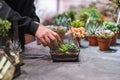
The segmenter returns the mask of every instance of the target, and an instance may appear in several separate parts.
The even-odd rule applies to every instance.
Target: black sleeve
[[[35,23],[33,19],[27,16],[22,17],[20,14],[13,10],[11,10],[10,15],[9,13],[8,20],[10,20],[12,22],[15,20],[19,21],[18,22],[19,29],[20,27],[24,33],[26,33],[30,34],[35,35],[37,29],[39,25],[40,24]]]
[[[40,22],[38,17],[35,12],[35,6],[33,4],[31,15],[32,20],[39,22]]]

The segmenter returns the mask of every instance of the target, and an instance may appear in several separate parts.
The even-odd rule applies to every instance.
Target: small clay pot
[[[97,38],[98,42],[99,49],[102,51],[107,51],[109,49],[110,45],[112,39],[107,39]]]

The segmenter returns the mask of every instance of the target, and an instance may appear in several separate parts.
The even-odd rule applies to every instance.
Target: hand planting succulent
[[[57,33],[58,33],[60,37],[62,42],[63,42],[63,40],[65,35],[66,29],[67,31],[66,27],[62,26],[56,26],[50,25],[46,27],[48,27],[48,28]]]
[[[68,43],[70,44],[64,44],[60,46],[62,47],[60,47],[56,50],[51,50],[51,53],[50,51],[53,61],[56,62],[69,62],[73,61],[71,62],[75,61],[79,61],[79,57],[78,59],[79,55],[79,51],[77,46],[73,43]]]

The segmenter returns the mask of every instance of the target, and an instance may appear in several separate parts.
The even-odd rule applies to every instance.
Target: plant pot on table
[[[118,32],[116,33],[115,34],[112,38],[111,43],[110,45],[115,46],[117,41],[118,35],[119,33]]]
[[[88,36],[89,45],[92,46],[97,46],[98,45],[98,41],[96,36]]]
[[[109,39],[97,38],[98,42],[99,49],[102,51],[106,51],[110,48],[110,44],[112,39],[110,37]]]

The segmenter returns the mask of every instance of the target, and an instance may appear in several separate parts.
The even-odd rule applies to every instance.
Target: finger
[[[51,32],[54,37],[58,40],[61,41],[61,40],[60,36],[56,33],[52,31],[53,32]]]
[[[48,45],[50,44],[50,40],[48,36],[46,35],[44,38]]]
[[[48,36],[51,41],[57,40],[55,39],[57,38],[53,37],[55,36],[50,33],[48,35]]]
[[[53,46],[58,46],[58,42],[59,42],[61,41],[57,39],[54,35],[50,33],[49,36],[49,37],[51,40],[52,47]]]
[[[48,33],[47,33],[45,37],[46,43],[47,41],[47,46],[51,49],[55,47],[56,45],[57,44],[53,42],[57,39],[50,33],[52,32]]]
[[[44,45],[42,46],[46,46],[47,44],[47,43],[44,38],[40,38],[40,42]]]

